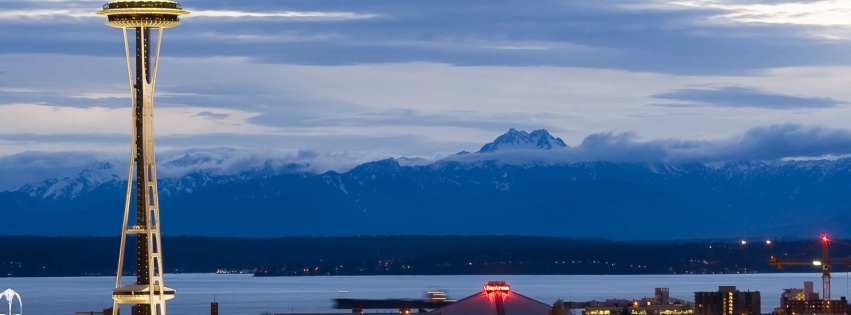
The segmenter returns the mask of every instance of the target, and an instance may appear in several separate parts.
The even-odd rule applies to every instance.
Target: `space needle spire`
[[[163,29],[178,26],[180,15],[189,14],[177,2],[168,0],[118,0],[108,2],[98,14],[108,16],[107,25],[121,29],[123,33],[132,106],[132,144],[117,274],[115,288],[112,292],[113,312],[117,312],[119,304],[132,304],[132,315],[166,315],[166,301],[174,298],[175,290],[165,286],[160,232],[159,211],[154,145],[153,118],[153,100]],[[125,250],[129,238],[135,238],[136,256],[136,281],[131,284],[122,284]],[[131,210],[136,210],[132,225],[129,221]],[[128,36],[131,29],[136,39],[132,41]],[[156,31],[156,37],[151,37],[152,30]],[[135,52],[131,55],[131,41]]]

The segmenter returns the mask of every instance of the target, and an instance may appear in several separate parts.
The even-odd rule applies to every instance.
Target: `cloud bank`
[[[322,153],[306,150],[287,151],[271,149],[261,150],[255,149],[251,150],[232,148],[205,148],[195,149],[165,151],[157,154],[157,174],[160,179],[180,177],[192,172],[202,171],[214,175],[232,175],[248,171],[260,171],[270,174],[291,173],[295,172],[308,173],[321,173],[329,171],[344,172],[360,164],[389,157],[367,152],[342,152]],[[14,190],[26,184],[37,183],[50,179],[61,179],[67,177],[73,177],[89,168],[100,168],[101,163],[109,163],[112,167],[108,170],[120,178],[126,178],[129,164],[129,157],[122,154],[108,154],[89,152],[25,152],[7,156],[0,156],[0,191]]]
[[[652,95],[656,98],[670,100],[687,102],[683,106],[710,106],[733,107],[747,107],[771,109],[798,109],[827,108],[837,106],[844,103],[831,98],[817,97],[808,97],[794,96],[772,93],[756,89],[752,89],[740,87],[725,87],[716,89],[683,89]]]
[[[510,164],[546,163],[567,163],[604,161],[618,163],[661,164],[711,163],[733,161],[776,160],[795,158],[832,158],[851,155],[851,130],[793,124],[779,124],[754,128],[738,136],[715,141],[674,139],[642,141],[633,133],[608,132],[589,135],[577,146],[549,150],[527,149],[453,155],[443,158],[441,154],[427,157],[396,157],[403,165],[424,165],[438,160],[463,162],[494,161]],[[345,172],[360,164],[387,158],[391,156],[367,152],[337,152],[323,153],[306,150],[289,151],[269,149],[208,148],[169,151],[158,154],[158,175],[162,178],[178,177],[199,170],[221,175],[230,175],[253,170],[261,170],[271,174],[293,172],[321,173],[328,171]],[[96,162],[111,162],[118,177],[123,178],[128,159],[118,154],[102,154],[71,152],[52,153],[28,152],[0,158],[0,191],[16,189],[22,185],[52,178],[61,178],[74,175]]]
[[[344,65],[374,63],[431,62],[458,65],[545,66],[581,66],[675,73],[741,73],[771,67],[833,64],[845,60],[846,44],[824,43],[825,36],[848,39],[848,4],[838,1],[755,3],[748,1],[656,1],[613,0],[599,3],[579,0],[559,1],[537,1],[533,7],[522,1],[504,0],[459,3],[451,0],[413,1],[382,0],[362,2],[319,0],[307,2],[241,2],[188,0],[180,2],[191,13],[180,28],[166,33],[179,35],[180,41],[169,42],[171,56],[194,57],[241,56],[262,62],[280,64]],[[15,28],[15,34],[0,35],[0,53],[64,53],[101,56],[109,51],[107,36],[94,12],[99,7],[97,2],[81,1],[20,2],[0,1],[0,26]],[[256,45],[243,45],[250,40]]]
[[[210,151],[210,166],[228,170],[258,164],[308,163],[317,170],[343,170],[357,163],[394,156],[431,157],[475,150],[509,128],[547,129],[575,146],[559,159],[667,162],[718,160],[755,157],[816,156],[831,148],[842,151],[843,130],[851,113],[851,56],[851,34],[848,16],[847,2],[823,0],[805,2],[733,0],[608,0],[540,0],[533,5],[521,0],[466,1],[448,0],[282,1],[180,0],[189,12],[180,27],[165,31],[156,102],[157,152],[186,152],[200,148],[239,148],[232,152]],[[124,50],[119,32],[104,26],[105,18],[95,14],[103,1],[0,1],[0,27],[15,32],[0,32],[0,157],[27,152],[91,151],[93,156],[126,149],[129,144],[129,102]],[[795,143],[797,134],[815,138],[814,143]]]
[[[524,164],[530,161],[541,163],[563,163],[605,161],[618,163],[663,164],[712,163],[718,162],[764,160],[777,160],[793,158],[831,158],[851,154],[851,131],[847,130],[797,124],[780,124],[763,127],[753,128],[741,135],[721,140],[693,140],[673,139],[641,141],[636,134],[629,132],[623,133],[609,132],[589,135],[577,146],[548,151],[532,150],[518,150],[502,152],[468,154],[446,157],[447,161],[473,161],[494,160],[512,164]]]

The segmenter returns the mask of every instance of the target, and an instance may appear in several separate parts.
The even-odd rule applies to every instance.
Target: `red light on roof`
[[[826,243],[829,242],[829,238],[827,234],[822,234],[821,238],[822,242]]]
[[[510,286],[508,285],[503,281],[491,281],[484,285],[483,286],[483,290],[487,293],[502,292],[506,292],[504,293],[510,292]]]
[[[491,303],[496,303],[499,307],[510,294],[510,286],[503,281],[491,281],[484,285],[483,284],[483,289],[486,296],[487,296]]]

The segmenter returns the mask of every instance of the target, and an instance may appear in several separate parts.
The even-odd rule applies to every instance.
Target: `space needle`
[[[121,239],[115,288],[112,292],[113,302],[113,313],[117,314],[119,304],[132,304],[132,315],[166,315],[166,301],[174,298],[175,290],[165,286],[160,231],[159,210],[154,145],[153,116],[153,101],[161,41],[164,29],[180,25],[179,16],[187,14],[177,2],[168,0],[118,0],[109,2],[97,14],[108,16],[107,25],[121,29],[123,33],[132,106],[132,144]],[[122,284],[122,278],[127,240],[135,237],[136,255],[136,281],[131,284]],[[128,222],[131,210],[135,208],[135,218],[132,224]],[[132,28],[136,40],[131,41],[128,35]],[[151,36],[153,30],[157,31],[155,37]],[[131,55],[131,42],[135,51]]]

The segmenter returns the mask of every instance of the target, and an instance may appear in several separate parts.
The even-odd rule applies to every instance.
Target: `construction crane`
[[[821,260],[809,261],[779,261],[776,257],[772,256],[770,258],[770,264],[778,266],[780,268],[785,265],[807,265],[822,266],[822,299],[825,301],[830,301],[831,297],[831,278],[830,271],[832,265],[840,265],[851,266],[851,258],[830,258],[828,248],[830,241],[830,237],[826,234],[822,234],[820,239],[822,247],[822,251]]]

